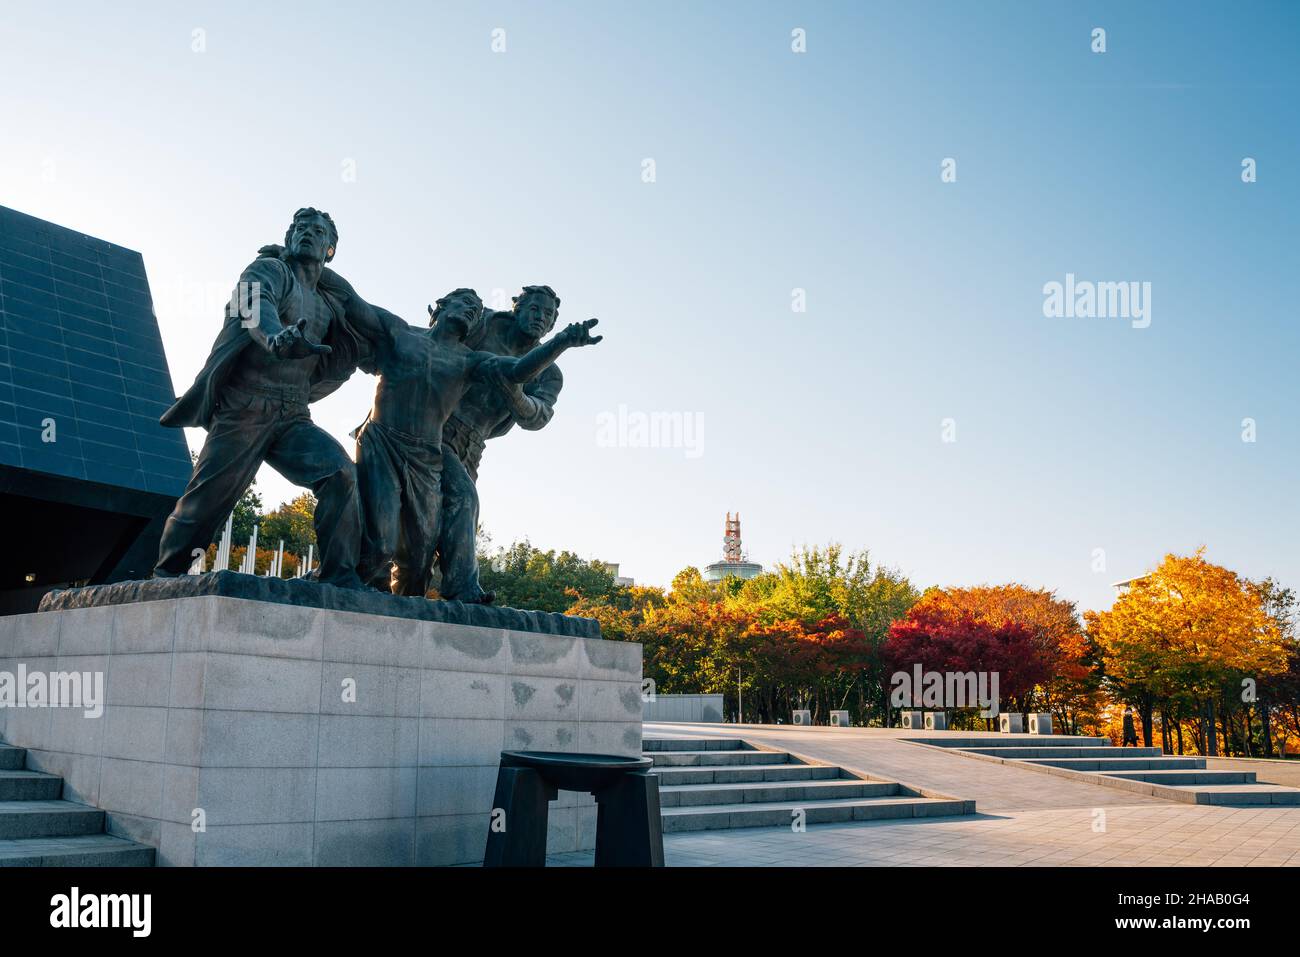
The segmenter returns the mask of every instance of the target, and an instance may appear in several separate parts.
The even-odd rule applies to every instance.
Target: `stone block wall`
[[[424,865],[478,862],[482,859],[501,749],[581,751],[633,755],[641,753],[641,647],[637,644],[208,596],[49,611],[0,619],[0,670],[103,672],[107,703],[99,719],[68,708],[0,708],[0,740],[29,749],[28,766],[64,777],[66,798],[106,810],[110,832],[158,847],[160,865]],[[596,806],[589,796],[562,792],[551,810],[550,851],[594,847]],[[204,830],[194,831],[195,812],[201,812]]]

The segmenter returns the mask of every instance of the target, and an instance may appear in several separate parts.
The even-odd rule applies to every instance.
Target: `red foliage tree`
[[[997,624],[968,612],[918,603],[904,619],[892,624],[883,650],[886,660],[894,670],[910,672],[917,663],[926,671],[997,673],[1000,699],[1012,706],[1003,710],[1019,710],[1021,701],[1052,675],[1051,664],[1030,628],[1021,623],[1007,621]]]
[[[823,711],[844,707],[857,674],[872,663],[877,652],[874,644],[863,631],[852,627],[843,616],[831,615],[811,624],[793,619],[753,625],[746,634],[747,651],[754,666],[781,688],[791,707],[810,706],[816,721]]]

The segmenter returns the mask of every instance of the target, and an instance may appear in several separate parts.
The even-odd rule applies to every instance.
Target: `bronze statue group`
[[[339,235],[330,215],[312,208],[298,209],[281,245],[264,246],[241,276],[216,343],[193,385],[160,419],[168,427],[204,427],[208,433],[188,485],[165,524],[154,576],[171,577],[186,573],[197,551],[207,547],[265,461],[293,483],[312,489],[317,501],[314,519],[320,563],[313,576],[326,584],[422,596],[429,592],[435,562],[441,575],[438,592],[445,599],[482,604],[493,599],[479,584],[475,544],[479,507],[475,482],[485,443],[514,427],[539,430],[550,420],[563,380],[554,362],[563,351],[601,341],[589,332],[598,320],[572,324],[543,344],[556,321],[560,300],[549,286],[525,286],[509,311],[487,311],[474,289],[456,288],[429,308],[429,328],[419,328],[361,298],[347,281],[325,265],[334,258]],[[335,439],[311,420],[308,404],[333,392],[358,369],[379,377],[373,407],[358,431],[355,463]]]

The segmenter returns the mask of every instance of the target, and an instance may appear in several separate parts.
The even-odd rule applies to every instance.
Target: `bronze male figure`
[[[524,385],[507,381],[497,368],[484,379],[471,385],[443,430],[442,518],[438,549],[442,578],[438,590],[445,599],[489,603],[493,596],[483,590],[479,582],[476,539],[479,516],[479,500],[476,486],[478,470],[486,441],[505,435],[515,424],[526,430],[540,430],[550,421],[564,380],[557,365],[551,365]],[[557,322],[560,299],[549,285],[525,286],[509,311],[489,312],[471,344],[476,349],[502,355],[521,356],[532,350]]]
[[[597,320],[572,324],[558,335],[521,357],[501,356],[470,348],[466,343],[482,321],[482,302],[473,290],[459,288],[438,301],[428,330],[414,328],[384,310],[375,310],[383,332],[375,342],[374,365],[380,375],[372,411],[358,434],[357,463],[365,521],[360,570],[365,583],[400,594],[423,596],[429,588],[440,522],[444,424],[474,383],[492,380],[509,385],[524,384],[550,366],[564,350],[600,342],[588,332]]]
[[[346,310],[342,300],[317,286],[323,268],[334,256],[339,234],[330,216],[311,207],[296,211],[280,251],[259,257],[244,270],[223,327],[207,361],[192,387],[160,418],[165,427],[206,427],[208,434],[188,485],[164,526],[155,577],[183,575],[193,560],[193,550],[206,548],[265,460],[294,484],[310,488],[317,499],[315,526],[320,557],[319,580],[343,587],[361,587],[356,571],[361,535],[361,512],[354,464],[338,442],[311,421],[308,405],[343,382],[372,349],[368,341],[375,331],[357,328],[356,320],[373,321],[374,311]]]

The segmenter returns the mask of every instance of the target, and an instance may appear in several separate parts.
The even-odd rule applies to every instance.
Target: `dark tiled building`
[[[0,551],[0,613],[28,610],[48,588],[75,582],[102,582],[147,576],[153,564],[162,522],[189,479],[190,460],[182,432],[160,426],[157,419],[175,398],[141,254],[0,206],[0,522],[4,543]]]

